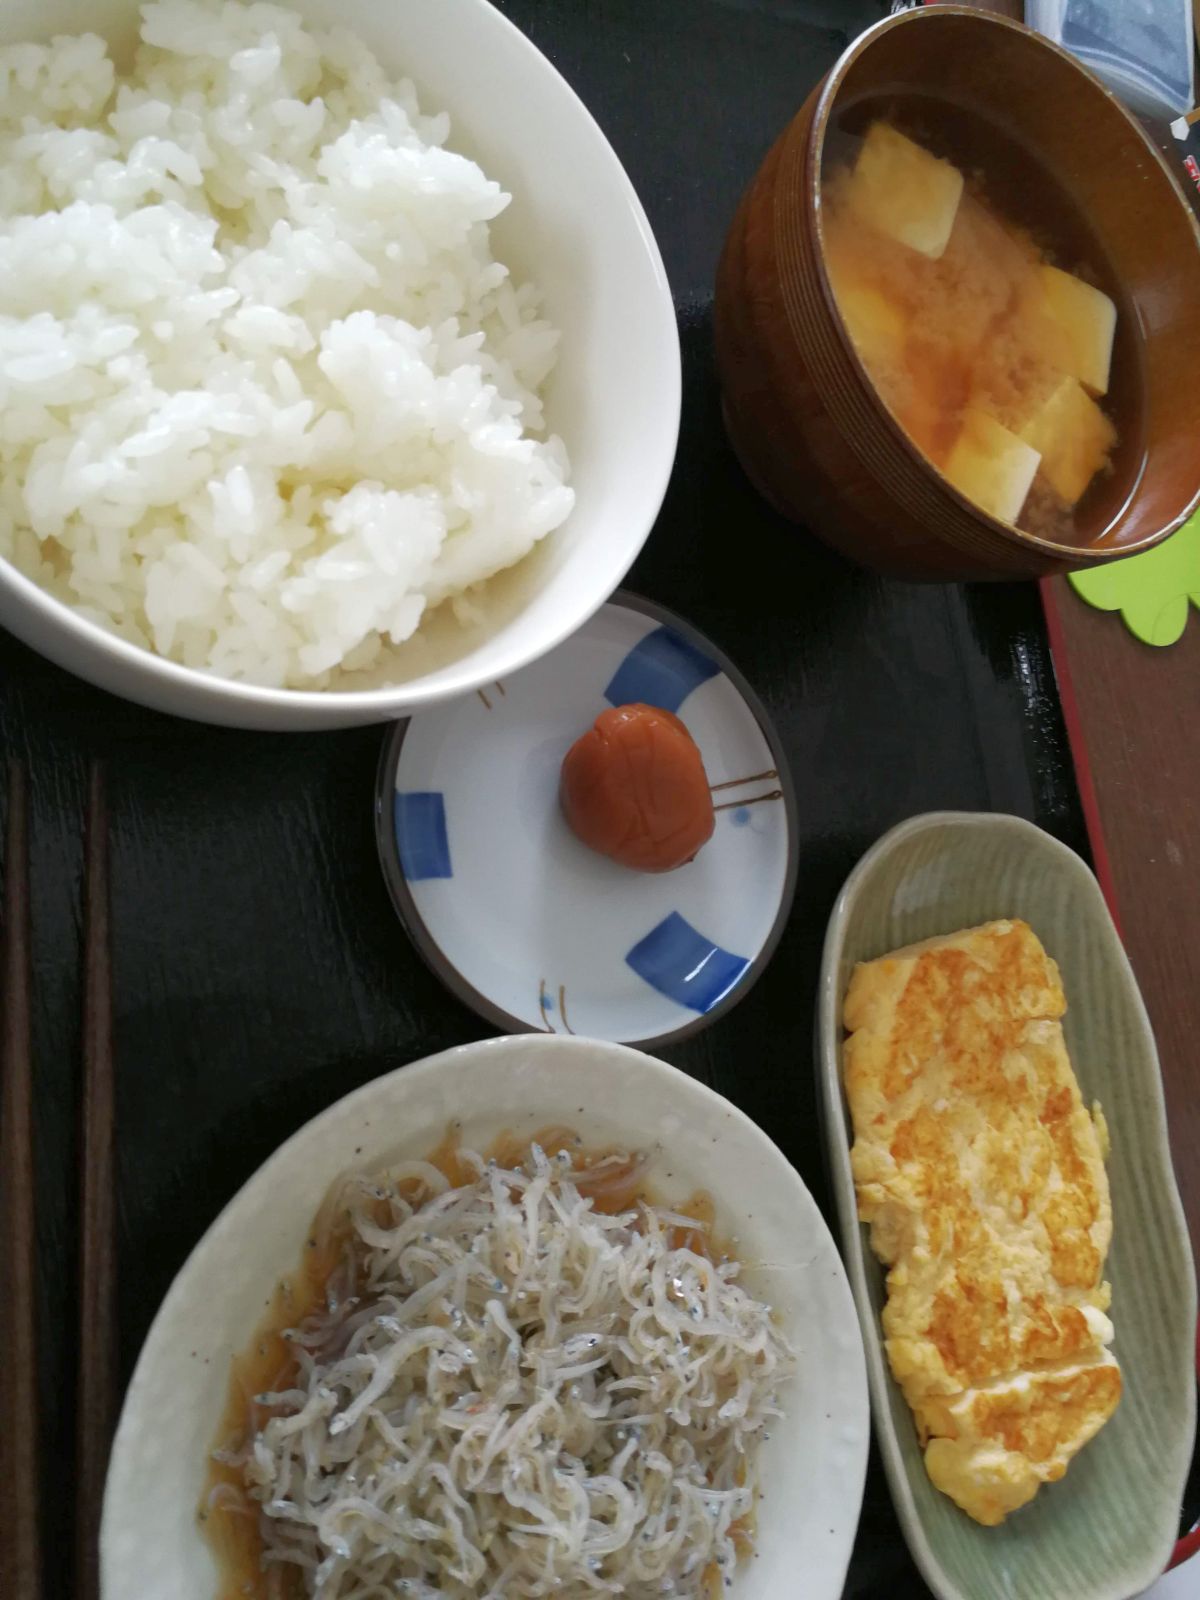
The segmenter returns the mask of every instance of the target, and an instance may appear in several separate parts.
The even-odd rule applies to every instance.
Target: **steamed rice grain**
[[[157,0],[142,7],[141,41],[130,75],[117,76],[103,41],[91,35],[0,50],[0,554],[53,593],[122,637],[185,665],[264,685],[322,689],[377,662],[439,604],[470,605],[470,592],[564,522],[573,504],[564,445],[545,431],[540,392],[554,364],[559,334],[540,316],[537,294],[492,257],[488,226],[510,199],[476,164],[447,149],[448,118],[421,113],[411,83],[390,81],[368,49],[345,31],[307,30],[293,11],[273,5]]]

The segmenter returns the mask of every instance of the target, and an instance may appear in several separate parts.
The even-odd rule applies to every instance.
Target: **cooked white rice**
[[[521,559],[574,504],[563,443],[545,435],[539,391],[554,363],[559,336],[538,314],[537,295],[491,256],[488,225],[510,198],[471,161],[446,149],[448,117],[421,114],[411,83],[390,81],[364,44],[343,31],[311,31],[282,6],[157,0],[142,7],[141,41],[131,74],[118,76],[103,41],[90,34],[0,50],[0,555],[96,622],[179,663],[259,684],[313,689],[335,685],[343,672],[378,668],[388,645],[408,639],[426,613]]]

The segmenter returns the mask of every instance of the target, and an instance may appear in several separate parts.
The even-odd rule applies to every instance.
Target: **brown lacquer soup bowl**
[[[1068,54],[1015,22],[964,8],[942,5],[889,18],[861,35],[816,88],[771,150],[737,210],[720,262],[714,316],[728,433],[748,475],[778,509],[857,561],[896,576],[942,580],[1039,576],[1102,563],[1155,546],[1181,525],[1200,500],[1200,231],[1191,208],[1149,136],[1118,100]],[[823,181],[834,150],[878,118],[919,127],[922,139],[968,174],[981,174],[998,209],[1065,267],[1077,260],[1118,305],[1112,368],[1118,437],[1109,465],[1079,503],[1071,539],[1037,536],[980,509],[956,489],[911,439],[875,389],[839,314],[825,260]]]

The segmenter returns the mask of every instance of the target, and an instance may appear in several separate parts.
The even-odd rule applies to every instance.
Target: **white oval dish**
[[[330,1184],[345,1170],[375,1171],[395,1158],[428,1153],[456,1117],[466,1140],[486,1142],[504,1128],[527,1134],[548,1123],[568,1124],[588,1142],[662,1147],[650,1176],[668,1201],[704,1187],[715,1200],[718,1226],[734,1239],[750,1289],[770,1301],[798,1354],[798,1370],[782,1395],[786,1416],[763,1445],[756,1559],[737,1569],[731,1600],[791,1600],[803,1569],[805,1600],[838,1600],[860,1513],[868,1440],[868,1407],[861,1338],[849,1289],[833,1240],[802,1180],[764,1133],[729,1102],[674,1068],[621,1046],[586,1040],[525,1035],[468,1045],[391,1073],[338,1102],[288,1140],[231,1201],[186,1262],[163,1302],[137,1362],[116,1434],[105,1497],[101,1545],[102,1591],[107,1600],[214,1600],[217,1570],[196,1521],[212,1441],[225,1401],[230,1359],[249,1341],[273,1286],[300,1261],[307,1228]]]
[[[823,1114],[844,1255],[864,1333],[876,1431],[896,1508],[910,1548],[930,1588],[942,1600],[1125,1600],[1151,1585],[1171,1555],[1193,1444],[1196,1409],[1194,1362],[1196,1291],[1191,1249],[1172,1169],[1156,1048],[1135,978],[1093,874],[1075,853],[1027,821],[1010,816],[944,812],[915,817],[888,832],[860,861],[841,891],[829,923],[820,978],[817,1055]],[[850,1125],[842,1087],[842,1004],[853,965],[920,940],[1010,916],[1027,920],[1060,967],[1068,1006],[1063,1031],[1086,1104],[1099,1099],[1111,1130],[1110,1182],[1115,1232],[1106,1270],[1113,1292],[1114,1351],[1123,1369],[1124,1391],[1115,1415],[1073,1461],[1066,1475],[997,1528],[979,1527],[934,1487],[926,1474],[913,1418],[888,1368],[879,1321],[885,1294],[884,1274],[859,1223],[850,1160]]]
[[[487,0],[291,0],[294,9],[315,26],[343,25],[360,35],[391,74],[412,76],[425,109],[450,112],[453,148],[475,159],[514,196],[494,228],[497,257],[542,289],[546,316],[563,334],[560,358],[546,395],[547,427],[564,439],[571,457],[576,506],[568,520],[524,561],[489,585],[485,620],[467,629],[439,617],[398,653],[395,686],[349,691],[303,691],[261,688],[186,668],[123,641],[63,604],[0,559],[0,624],[50,659],[103,688],[159,710],[214,723],[281,731],[383,722],[475,689],[536,659],[578,628],[619,584],[652,529],[668,482],[678,437],[681,384],[678,336],[670,288],[648,220],[623,167],[590,113],[549,61]],[[135,36],[137,0],[8,0],[0,12],[0,46],[91,30],[126,52]]]
[[[456,995],[503,1030],[554,1031],[651,1046],[677,1040],[705,1026],[742,999],[771,957],[790,910],[796,878],[794,798],[785,757],[765,711],[741,675],[711,642],[663,608],[623,592],[553,654],[510,679],[399,725],[383,756],[377,800],[377,836],[385,875],[400,917],[426,961]],[[559,770],[570,745],[610,706],[641,701],[677,713],[700,748],[718,807],[714,834],[691,863],[663,875],[633,872],[584,847],[567,826],[558,803]]]

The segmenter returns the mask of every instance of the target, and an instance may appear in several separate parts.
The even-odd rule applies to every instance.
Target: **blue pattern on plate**
[[[662,625],[649,633],[626,655],[603,694],[613,706],[640,702],[676,713],[685,699],[699,686],[720,671],[718,664],[674,630]]]
[[[719,1003],[739,981],[751,963],[747,959],[726,951],[698,932],[677,912],[672,912],[629,951],[625,959],[629,967],[648,984],[677,1003],[704,1015]]]
[[[449,848],[443,794],[435,791],[397,791],[394,798],[394,822],[397,847],[405,878],[410,882],[440,878],[447,879],[453,876]]]

